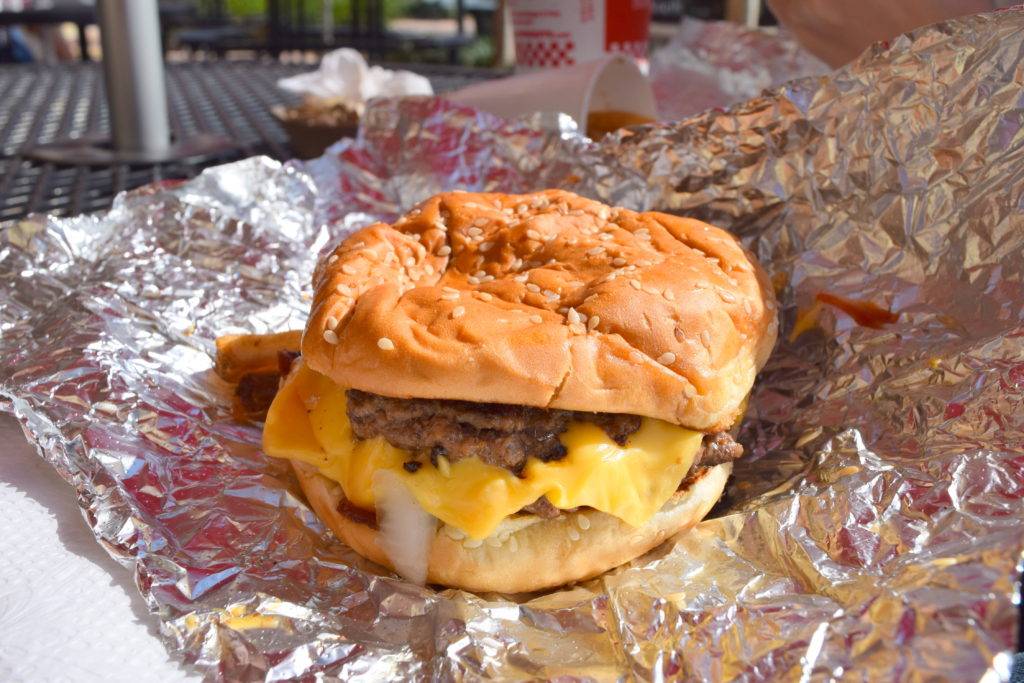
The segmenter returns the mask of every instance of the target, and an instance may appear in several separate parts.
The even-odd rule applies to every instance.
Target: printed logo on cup
[[[652,0],[573,0],[554,3],[543,0],[510,0],[510,11],[515,37],[517,70],[526,70],[568,66],[597,59],[608,54],[625,54],[639,61],[645,60],[652,5]]]

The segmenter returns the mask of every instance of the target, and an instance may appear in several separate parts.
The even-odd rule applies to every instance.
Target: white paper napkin
[[[350,48],[341,48],[325,55],[318,70],[278,80],[278,87],[290,92],[327,98],[341,98],[359,106],[374,97],[388,97],[412,95],[433,95],[431,83],[423,76],[407,71],[398,71],[368,65],[360,53]]]

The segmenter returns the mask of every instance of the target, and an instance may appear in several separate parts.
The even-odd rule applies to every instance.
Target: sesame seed
[[[734,303],[736,300],[735,296],[728,292],[719,289],[719,295],[722,299],[724,301],[728,303]]]
[[[654,287],[649,286],[644,288],[643,287],[643,291],[649,294],[656,295],[660,295],[661,291]]]
[[[543,322],[543,318],[539,315],[531,315],[529,319],[532,323],[539,324]]]
[[[485,275],[484,277],[480,278],[481,283],[484,283],[492,281],[496,278],[492,275]]]
[[[744,298],[743,302],[743,306],[745,311],[748,315],[752,315],[752,307],[749,299]]]
[[[482,235],[483,231],[480,227],[469,227],[466,232],[472,237],[476,237]]]
[[[494,242],[490,241],[485,241],[479,245],[479,251],[488,251],[494,246]]]
[[[594,256],[605,253],[605,247],[595,247],[584,252],[589,256]]]
[[[395,346],[393,341],[386,337],[382,337],[378,339],[377,344],[378,348],[387,351],[394,350]]]
[[[533,283],[527,283],[525,288],[529,291],[537,293],[541,291],[541,289],[537,284]]]
[[[557,293],[551,293],[546,296],[545,301],[547,302],[551,302],[559,299],[560,295]]]
[[[627,261],[625,258],[619,257],[615,257],[617,258],[612,259],[612,266],[622,266],[626,265]]]
[[[570,323],[568,326],[571,332],[577,335],[582,335],[586,333],[586,329],[582,323]]]
[[[410,256],[411,257],[407,257],[403,263],[406,268],[411,267],[415,265],[416,264],[416,260],[415,258]]]
[[[510,207],[506,207],[502,209],[503,213],[510,216],[514,215],[514,211],[515,210]]]
[[[492,301],[493,297],[490,293],[486,292],[478,292],[478,297],[483,301],[487,302]]]
[[[521,203],[516,206],[515,211],[517,214],[521,214],[526,212],[528,210],[528,206],[524,203]]]
[[[342,272],[348,275],[353,275],[356,273],[356,269],[350,264],[345,264],[341,266]]]
[[[570,211],[569,210],[568,215],[579,216],[583,215],[584,211],[580,209],[574,209]]]
[[[450,316],[454,319],[461,317],[465,314],[466,310],[464,306],[458,306],[453,309]]]
[[[479,285],[480,283],[480,278],[479,278],[475,276],[470,276],[468,277],[467,278],[467,283],[471,285]]]
[[[446,245],[442,245],[437,251],[438,255],[442,256],[446,256],[450,254],[452,250],[450,246]]]
[[[488,220],[483,217],[477,217],[473,222],[473,226],[482,228],[488,224]]]
[[[444,300],[457,300],[460,296],[459,292],[446,292],[442,294],[440,298]]]
[[[587,323],[588,329],[592,331],[600,324],[600,316],[595,315],[590,317]]]
[[[332,254],[328,257],[327,262],[327,264],[330,265],[337,261],[340,255],[336,254]]]
[[[343,283],[338,283],[335,287],[336,293],[343,296],[351,296],[351,289],[347,284]]]
[[[360,240],[362,241],[357,242],[351,246],[353,249],[360,248],[365,246],[365,241]]]
[[[473,273],[474,278],[475,277],[480,278],[484,277],[487,273],[483,270],[479,270]]]
[[[429,276],[431,276],[435,274],[435,270],[433,266],[429,264],[425,264],[424,267],[424,273]]]
[[[526,232],[527,237],[539,241],[542,239],[540,233],[532,229],[528,229]]]
[[[641,285],[639,281],[635,279],[631,279],[627,282],[629,282],[630,286],[637,290],[641,290]]]
[[[674,335],[677,341],[681,342],[684,340],[685,336],[680,328],[676,327],[678,328],[674,328]]]
[[[637,261],[636,265],[643,268],[652,266],[652,262],[648,260],[643,259]]]
[[[671,290],[667,289],[662,293],[662,294],[666,300],[671,301],[675,300],[675,296],[674,294]]]
[[[549,297],[553,295],[557,296],[557,294],[554,290],[548,289],[543,289],[543,294],[548,297]]]
[[[573,308],[568,308],[567,318],[570,323],[577,323],[581,322],[580,316],[578,312]]]
[[[323,333],[323,337],[326,342],[332,345],[336,345],[339,342],[337,334],[333,330],[329,329],[325,329]]]
[[[597,239],[604,241],[610,240],[613,239],[613,235],[609,233],[601,233],[597,235]]]
[[[700,338],[703,345],[709,349],[710,349],[711,345],[710,333],[706,330],[702,330],[700,334]]]
[[[580,540],[580,535],[578,531],[574,528],[570,527],[568,530],[568,535],[572,541],[576,542]]]
[[[676,358],[675,354],[671,352],[667,352],[658,357],[657,361],[664,365],[670,365],[675,362]]]
[[[514,281],[522,283],[522,282],[526,282],[528,279],[528,274],[523,273],[518,275],[517,275],[512,278]]]
[[[328,329],[334,330],[338,325],[339,322],[336,316],[330,315],[325,318],[325,327]]]
[[[580,513],[577,517],[577,523],[580,528],[584,530],[590,529],[591,524],[591,520],[584,514]]]
[[[629,355],[630,360],[635,363],[639,363],[643,361],[643,357],[640,353],[636,351],[632,351]]]

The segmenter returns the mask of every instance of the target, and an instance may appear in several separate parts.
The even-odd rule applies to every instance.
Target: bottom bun
[[[427,582],[478,592],[520,593],[550,588],[593,577],[642,555],[671,536],[688,529],[700,522],[720,497],[732,468],[729,462],[705,470],[674,495],[645,526],[635,528],[613,516],[593,509],[564,512],[555,518],[546,519],[533,515],[521,515],[506,519],[492,535],[482,542],[470,539],[457,529],[441,522],[436,529],[427,562]],[[395,569],[378,543],[379,532],[338,512],[343,496],[340,486],[320,474],[316,467],[297,461],[291,461],[299,482],[317,516],[328,525],[337,537],[361,555],[391,569]]]

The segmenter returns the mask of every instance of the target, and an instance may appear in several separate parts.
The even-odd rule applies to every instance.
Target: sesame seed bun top
[[[315,298],[301,349],[308,365],[341,385],[390,396],[455,399],[650,416],[698,430],[712,431],[730,427],[773,345],[777,334],[776,303],[766,273],[732,235],[699,221],[655,212],[640,213],[612,207],[562,191],[552,190],[526,195],[445,193],[423,202],[392,226],[378,223],[358,231],[322,260],[314,276]]]

